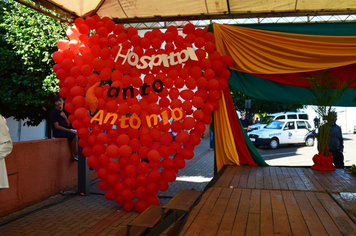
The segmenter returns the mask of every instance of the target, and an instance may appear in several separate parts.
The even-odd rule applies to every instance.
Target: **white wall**
[[[13,117],[10,117],[6,119],[9,130],[10,135],[13,142],[25,141],[34,140],[44,139],[47,138],[46,135],[46,122],[45,120],[41,122],[38,126],[32,126],[22,125],[27,121],[25,120],[16,121]]]

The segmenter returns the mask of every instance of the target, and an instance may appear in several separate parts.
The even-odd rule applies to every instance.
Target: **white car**
[[[265,127],[266,125],[275,120],[288,120],[297,119],[304,120],[308,120],[309,118],[308,114],[303,112],[282,112],[278,113],[273,113],[266,116],[261,119],[260,123],[256,124],[250,126],[250,130],[249,131],[259,130]]]
[[[308,146],[313,146],[315,138],[314,133],[311,131],[312,127],[307,120],[275,120],[267,125],[262,129],[249,132],[248,135],[250,139],[255,145],[256,147],[261,146],[268,146],[272,149],[277,148],[281,144],[291,144],[304,143]]]

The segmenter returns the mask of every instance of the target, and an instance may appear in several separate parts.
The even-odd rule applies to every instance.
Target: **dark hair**
[[[62,98],[63,99],[58,93],[56,96],[55,94],[54,100],[55,102]]]

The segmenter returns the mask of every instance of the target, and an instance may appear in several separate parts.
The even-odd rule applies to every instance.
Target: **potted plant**
[[[314,95],[313,104],[317,105],[315,110],[321,119],[318,126],[314,132],[318,142],[318,152],[313,158],[314,165],[310,168],[318,170],[335,170],[335,167],[333,165],[333,158],[331,153],[329,149],[329,144],[330,136],[329,132],[330,128],[330,125],[336,114],[332,106],[336,106],[346,90],[355,80],[352,80],[352,76],[344,80],[341,77],[333,75],[326,70],[303,79],[307,80],[309,84],[308,90]]]

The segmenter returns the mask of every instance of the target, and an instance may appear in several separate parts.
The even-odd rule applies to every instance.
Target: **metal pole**
[[[78,147],[78,194],[85,196],[88,196],[89,194],[90,183],[89,172],[89,168],[86,163],[86,157],[83,155],[82,150],[82,149],[79,145]]]

